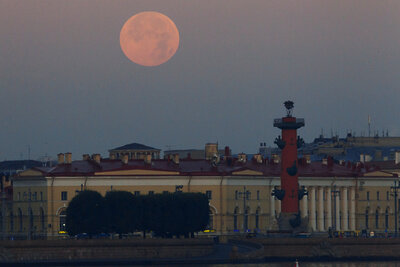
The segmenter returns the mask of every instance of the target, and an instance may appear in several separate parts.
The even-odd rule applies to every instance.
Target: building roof
[[[127,144],[123,146],[112,149],[109,151],[118,150],[153,150],[160,151],[160,149],[155,148],[138,143],[130,143],[132,144]]]
[[[267,159],[258,164],[255,160],[250,160],[246,162],[242,162],[237,159],[232,158],[227,160],[222,160],[217,164],[213,164],[211,160],[199,159],[181,159],[178,165],[171,160],[165,159],[160,159],[152,160],[150,164],[142,160],[130,160],[125,165],[121,160],[103,159],[98,163],[93,160],[82,160],[74,161],[70,164],[60,164],[51,168],[32,168],[46,176],[81,176],[104,175],[108,176],[135,175],[151,176],[153,171],[155,175],[175,175],[218,176],[240,175],[247,176],[268,176],[275,177],[280,176],[281,168],[281,164],[277,164]],[[332,162],[325,164],[321,162],[316,162],[306,163],[305,160],[299,160],[298,171],[300,177],[358,177],[363,176],[366,171],[363,165],[350,164],[336,164]],[[369,172],[375,171],[378,169],[370,168]]]

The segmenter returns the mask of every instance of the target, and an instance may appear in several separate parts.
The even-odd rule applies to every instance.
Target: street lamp
[[[398,235],[398,225],[397,227],[398,221],[397,208],[398,190],[400,187],[400,182],[395,180],[394,182],[394,186],[389,187],[391,188],[392,195],[394,195],[394,203],[395,219],[394,217],[395,223],[395,237],[399,236]]]
[[[243,228],[244,234],[248,228],[247,222],[247,215],[248,217],[246,206],[246,200],[250,198],[251,192],[247,190],[245,185],[242,192],[238,192],[239,197],[242,198],[243,198]]]

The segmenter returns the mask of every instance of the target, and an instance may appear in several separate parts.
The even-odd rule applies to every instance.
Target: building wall
[[[103,176],[81,177],[20,177],[14,180],[14,197],[12,206],[6,213],[12,210],[14,227],[12,232],[10,218],[8,218],[6,230],[17,235],[28,236],[30,229],[34,235],[58,236],[60,229],[60,219],[69,202],[80,190],[85,189],[95,190],[104,195],[111,190],[123,190],[141,194],[148,194],[150,190],[160,194],[164,191],[175,192],[176,186],[182,185],[182,192],[211,192],[210,207],[213,219],[212,226],[218,233],[228,233],[243,232],[244,230],[265,232],[278,229],[277,218],[280,212],[280,201],[271,196],[272,189],[280,184],[279,177],[251,176],[161,176]],[[304,197],[299,203],[302,218],[308,220],[309,231],[318,232],[327,232],[329,227],[336,227],[337,230],[350,231],[366,229],[381,232],[386,230],[394,231],[394,197],[390,192],[390,188],[393,184],[393,178],[377,177],[355,178],[321,177],[300,177],[298,182],[308,190],[309,195]],[[33,227],[30,226],[30,209],[33,216]],[[19,209],[22,213],[22,228],[19,227],[20,222]],[[244,199],[246,190],[251,193]],[[36,198],[32,197],[36,191]],[[243,216],[246,209],[247,216]]]

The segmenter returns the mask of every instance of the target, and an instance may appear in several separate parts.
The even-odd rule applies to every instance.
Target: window
[[[255,218],[255,227],[258,231],[259,227],[259,207],[256,211]]]
[[[378,192],[377,190],[377,200],[380,200],[379,190]]]
[[[31,208],[28,209],[29,219],[29,231],[33,231],[34,227],[33,229],[34,223],[33,212]]]
[[[389,227],[389,212],[388,207],[385,212],[385,229],[388,229]]]
[[[134,195],[137,196],[141,195],[140,194],[140,191],[134,191]]]
[[[234,221],[233,219],[234,226],[234,230],[236,230],[237,232],[238,226],[237,221],[238,207],[236,207],[234,211],[234,219],[233,217]]]
[[[59,231],[66,231],[66,210],[64,210],[60,212],[59,219],[59,223],[60,223],[59,227]]]
[[[40,192],[40,199],[42,202],[43,198],[43,192]]]
[[[42,232],[45,231],[45,219],[44,212],[43,208],[40,208],[40,220],[41,230]]]
[[[20,209],[18,209],[18,216],[19,226],[18,228],[19,232],[22,232],[23,228],[23,219],[22,210]]]
[[[376,210],[375,217],[375,228],[378,229],[379,227],[379,210]]]
[[[61,200],[63,201],[67,201],[68,199],[67,195],[67,191],[62,191],[61,194]]]
[[[366,192],[366,200],[370,201],[368,200],[370,200],[369,197],[370,193],[369,195],[370,192],[368,192],[370,191]]]
[[[206,195],[208,199],[212,199],[212,191],[208,190],[206,191]]]
[[[154,191],[150,191],[149,190],[148,195],[154,195]]]
[[[37,192],[34,192],[33,195],[33,200],[36,201],[37,199]]]
[[[257,200],[260,200],[260,192],[261,191],[257,190]],[[257,226],[257,228],[258,228],[258,227]]]
[[[365,228],[368,229],[369,227],[369,222],[368,224],[369,220],[368,210],[366,210],[365,215]]]
[[[238,198],[238,191],[236,189],[235,194],[235,200],[239,199]]]
[[[22,193],[18,192],[17,199],[19,202],[21,199],[21,194]]]
[[[251,192],[250,191],[246,191],[245,193],[247,201],[248,200],[250,200]]]

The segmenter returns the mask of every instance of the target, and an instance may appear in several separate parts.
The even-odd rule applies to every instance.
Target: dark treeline
[[[125,234],[137,231],[142,231],[145,237],[146,232],[152,231],[157,235],[162,237],[183,236],[187,237],[191,234],[206,229],[209,219],[209,204],[206,195],[201,193],[184,193],[182,192],[135,196],[131,193],[126,191],[109,191],[104,198],[96,191],[85,190],[81,192],[72,199],[67,209],[66,227],[69,235],[73,236],[82,233],[86,233],[90,236],[101,233],[112,233]]]

